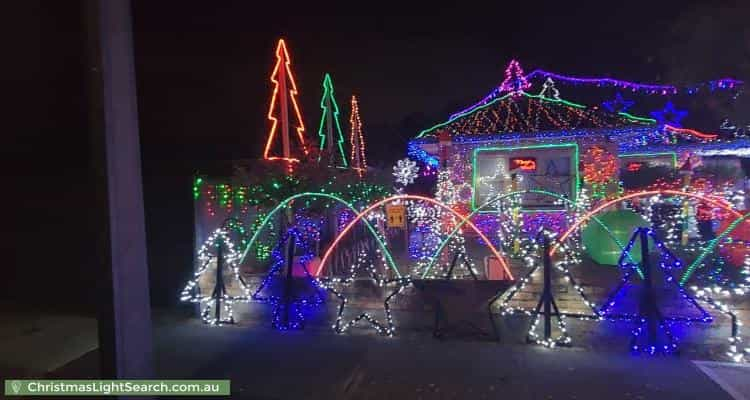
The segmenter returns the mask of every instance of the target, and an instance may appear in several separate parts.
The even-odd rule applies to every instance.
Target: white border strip
[[[721,367],[744,368],[750,368],[749,364],[730,363],[724,362],[702,361],[692,361],[695,366],[699,369],[717,384],[735,400],[750,400],[750,398],[739,392],[731,385],[712,371],[709,367],[712,366]]]

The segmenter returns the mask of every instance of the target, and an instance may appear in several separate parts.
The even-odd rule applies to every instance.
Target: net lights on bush
[[[591,145],[584,153],[582,159],[584,181],[592,185],[592,196],[596,198],[601,198],[606,197],[606,189],[608,184],[614,181],[618,168],[618,162],[617,157],[603,147],[598,145]]]
[[[181,292],[180,300],[184,302],[198,303],[201,307],[200,315],[203,322],[210,325],[234,324],[233,309],[234,302],[249,302],[250,291],[240,274],[238,263],[240,256],[229,236],[229,232],[223,229],[216,229],[207,239],[200,248],[197,254],[199,266]],[[211,294],[205,294],[201,292],[199,281],[213,263],[216,272],[214,287]],[[223,271],[225,265],[230,268],[241,292],[239,295],[230,295],[224,282]]]

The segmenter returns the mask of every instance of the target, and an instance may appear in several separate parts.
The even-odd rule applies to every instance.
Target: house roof
[[[438,130],[445,130],[451,135],[493,135],[505,132],[514,132],[531,133],[543,131],[588,129],[617,128],[632,126],[654,125],[656,121],[652,119],[639,117],[622,112],[615,113],[596,107],[589,107],[558,98],[550,98],[543,95],[534,95],[521,90],[508,93],[470,111],[455,116],[447,121],[424,130],[416,137],[420,138],[430,135],[436,135]]]

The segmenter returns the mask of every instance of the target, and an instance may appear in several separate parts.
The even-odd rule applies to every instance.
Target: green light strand
[[[344,168],[348,167],[347,157],[346,157],[343,146],[344,142],[344,138],[340,124],[339,117],[339,109],[334,96],[334,91],[332,81],[330,76],[327,72],[324,77],[323,86],[323,94],[321,99],[320,106],[323,110],[319,127],[318,134],[320,138],[320,148],[321,152],[324,150],[326,141],[326,135],[323,131],[329,117],[329,113],[332,113],[333,124],[338,137],[337,145],[342,163]],[[327,101],[330,101],[331,107],[333,109],[329,109]],[[318,161],[320,161],[322,157],[318,156]]]
[[[196,200],[200,197],[201,187],[203,182],[203,178],[199,176],[196,176],[194,180],[193,187],[193,195],[195,200]]]
[[[655,152],[653,153],[638,153],[618,155],[619,158],[640,157],[650,157],[667,156],[671,156],[674,169],[677,167],[677,156],[676,152]]]
[[[571,163],[571,167],[574,168],[575,174],[573,193],[574,196],[573,201],[574,205],[578,199],[578,194],[580,191],[580,172],[578,168],[580,158],[578,142],[570,142],[568,143],[547,144],[539,145],[505,147],[486,147],[473,149],[472,158],[472,196],[471,201],[472,209],[476,210],[477,178],[477,157],[479,152],[486,151],[502,151],[525,150],[571,147],[574,148],[574,159]],[[554,210],[558,212],[563,210]]]
[[[504,100],[511,96],[514,93],[509,93],[501,97],[497,98],[490,102],[482,106],[476,108],[465,113],[458,115],[451,119],[447,121],[426,129],[420,132],[416,138],[420,138],[426,134],[436,129],[447,125],[453,122],[458,119],[478,111],[488,107],[496,102]]]
[[[346,206],[356,214],[360,214],[354,206],[339,198],[330,194],[317,192],[306,192],[291,196],[285,199],[274,208],[269,213],[262,221],[259,228],[254,232],[247,245],[243,251],[239,261],[238,265],[243,263],[250,249],[256,241],[263,229],[271,218],[280,210],[285,207],[294,200],[303,197],[324,197],[338,202]],[[401,278],[401,275],[393,259],[391,254],[381,239],[380,236],[366,219],[362,219],[368,229],[374,236],[377,242],[384,254],[392,270],[396,273],[397,277]]]
[[[699,264],[711,253],[720,242],[724,238],[737,228],[741,222],[750,217],[750,213],[748,213],[736,219],[717,237],[709,242],[707,247],[705,247],[703,251],[686,270],[679,282],[683,287]]]
[[[641,117],[637,116],[624,112],[618,112],[618,115],[620,115],[628,119],[641,122],[655,123],[658,122],[654,119],[645,117]]]

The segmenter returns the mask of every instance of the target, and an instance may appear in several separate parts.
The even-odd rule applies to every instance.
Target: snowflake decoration
[[[397,163],[393,168],[394,171],[393,174],[396,179],[396,182],[401,184],[405,186],[411,184],[418,177],[418,173],[419,169],[415,161],[406,158],[397,161]]]

